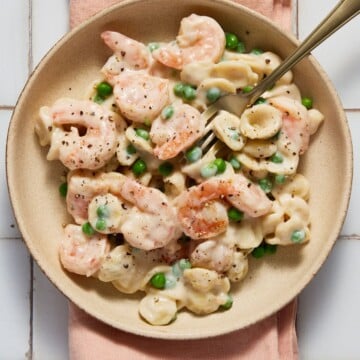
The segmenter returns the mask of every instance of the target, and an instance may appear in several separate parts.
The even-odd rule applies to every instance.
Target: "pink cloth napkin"
[[[213,360],[298,360],[298,348],[295,328],[296,312],[296,299],[277,313],[247,328],[222,336],[207,339],[179,341],[173,340],[158,340],[141,337],[118,330],[103,323],[90,316],[73,304],[69,302],[69,355],[71,360],[162,360],[184,360],[188,359]],[[233,0],[255,10],[275,21],[284,29],[291,30],[291,0]],[[106,7],[121,1],[122,0],[70,0],[70,23],[72,28]]]

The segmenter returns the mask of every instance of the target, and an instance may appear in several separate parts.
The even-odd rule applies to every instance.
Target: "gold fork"
[[[263,93],[274,85],[277,80],[307,55],[316,47],[360,12],[360,0],[341,0],[325,18],[308,36],[297,48],[294,52],[289,55],[270,75],[263,80],[248,93],[240,92],[236,94],[225,95],[210,106],[202,113],[202,117],[206,120],[207,125],[205,129],[205,136],[200,146],[203,152],[213,143],[216,135],[212,132],[213,126],[210,120],[217,114],[219,110],[225,110],[239,116],[246,107],[250,107]],[[211,148],[212,152],[216,153],[220,147],[217,141]]]

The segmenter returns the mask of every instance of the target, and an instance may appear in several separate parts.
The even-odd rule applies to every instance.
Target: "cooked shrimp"
[[[217,273],[222,273],[228,270],[232,263],[234,250],[225,244],[219,241],[211,239],[200,243],[196,242],[194,243],[198,246],[191,250],[190,255],[190,259],[192,266],[205,268],[219,272]]]
[[[106,173],[83,170],[77,170],[73,171],[70,171],[67,178],[67,184],[68,184],[66,200],[68,212],[72,215],[77,224],[81,224],[88,220],[89,216],[89,204],[96,196],[101,195],[113,194],[117,197],[120,179],[122,175],[115,172]],[[130,207],[130,204],[122,204],[123,209]]]
[[[92,199],[99,195],[111,194],[120,198],[126,207],[126,216],[121,219],[120,231],[131,246],[147,250],[163,247],[180,237],[181,233],[179,225],[177,221],[175,211],[165,195],[160,191],[154,188],[143,186],[136,181],[125,176],[119,173],[96,173],[76,171],[69,174],[68,181],[67,206],[69,212],[74,218],[77,223],[81,224],[88,219],[89,205]]]
[[[270,104],[281,111],[282,111],[282,126],[281,135],[286,137],[287,141],[289,141],[293,144],[300,155],[304,153],[308,149],[310,140],[311,130],[306,108],[298,101],[284,96],[279,96],[270,99]]]
[[[190,188],[179,196],[176,201],[178,210],[178,218],[184,233],[194,239],[205,239],[213,237],[225,231],[228,224],[228,220],[226,208],[219,200],[226,200],[236,207],[252,217],[257,217],[265,214],[270,211],[272,203],[261,189],[247,179],[241,174],[236,174],[228,178],[217,177],[211,178],[196,186]]]
[[[121,227],[121,231],[126,239],[132,246],[145,250],[150,250],[166,246],[172,241],[180,237],[181,233],[176,217],[175,211],[165,195],[157,189],[144,186],[129,178],[123,176],[122,183],[119,187],[119,194],[127,201],[135,206],[129,211],[129,215]]]
[[[116,129],[116,114],[91,101],[83,100],[60,99],[50,108],[53,124],[57,129],[52,133],[51,144],[47,159],[52,160],[59,159],[68,169],[89,169],[93,170],[98,169],[105,165],[115,153],[117,144]]]
[[[173,114],[169,119],[165,119],[161,116],[155,119],[151,128],[150,135],[152,142],[156,145],[154,149],[154,155],[162,160],[170,159],[176,156],[191,145],[202,136],[205,128],[205,121],[198,110],[189,105],[179,103],[181,104],[174,104],[169,106],[173,113]]]
[[[114,53],[114,55],[110,57],[102,69],[103,72],[109,82],[114,83],[114,76],[118,75],[122,72],[128,69],[133,70],[140,70],[149,68],[152,62],[150,51],[144,44],[130,38],[120,33],[112,31],[106,31],[101,34],[101,37],[105,43]]]
[[[65,235],[60,244],[59,255],[60,253],[60,260],[65,269],[71,272],[81,275],[91,276],[99,270],[103,260],[110,250],[110,245],[107,239],[106,235],[96,234],[89,236],[85,235],[79,225],[68,224],[65,228]]]
[[[242,174],[238,173],[233,176],[229,181],[230,185],[226,194],[226,199],[235,207],[244,212],[251,217],[259,217],[266,214],[270,211],[272,207],[272,203],[261,188],[256,184],[253,183]]]
[[[225,48],[225,36],[224,32],[218,23],[210,17],[193,14],[182,19],[180,26],[179,33],[176,39],[176,43],[170,43],[152,52],[153,57],[160,62],[169,67],[181,70],[184,65],[191,63],[191,62],[206,61],[216,62],[220,60]]]
[[[156,118],[167,103],[169,98],[168,87],[169,80],[152,76],[143,71],[128,71],[116,76],[114,90],[115,100],[120,109],[121,113],[127,118],[135,122],[146,123]]]

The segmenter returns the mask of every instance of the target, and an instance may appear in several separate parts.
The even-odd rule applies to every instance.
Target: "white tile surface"
[[[330,77],[338,91],[340,97],[345,108],[359,108],[360,78],[359,57],[360,59],[360,48],[358,38],[358,34],[360,34],[360,15],[339,30],[313,51],[313,54],[321,64]],[[299,38],[304,39],[316,26],[335,5],[339,1],[335,0],[318,1],[310,0],[298,0],[299,22]]]
[[[360,269],[359,256],[360,252],[360,240],[340,240],[336,244],[334,249],[324,266],[315,278],[303,292],[299,299],[298,319],[297,324],[299,335],[300,359],[313,360],[321,359],[332,360],[360,360],[360,344],[359,340],[360,328],[360,283],[357,279]]]
[[[67,360],[67,301],[34,264],[34,273],[32,302],[33,308],[32,332],[30,332],[30,306],[29,296],[30,284],[29,260],[27,251],[20,239],[8,239],[21,236],[17,229],[11,227],[14,222],[6,189],[4,161],[6,132],[11,112],[6,110],[0,110],[0,139],[1,143],[0,178],[1,185],[0,198],[0,287],[0,359],[24,359],[29,347],[30,333],[32,336],[30,360]],[[324,267],[300,296],[298,330],[301,360],[351,360],[360,359],[360,344],[358,340],[360,317],[359,302],[360,290],[357,279],[360,272],[359,257],[360,241],[346,239],[338,242]],[[0,52],[0,73],[3,84],[0,88],[0,107],[4,105],[13,106],[28,74],[29,4],[31,5],[32,25],[32,65],[35,66],[45,54],[68,30],[68,0],[21,0],[7,1],[3,0],[0,12],[0,48],[9,50]],[[360,16],[315,50],[314,54],[335,84],[345,107],[349,109],[360,109],[360,74],[358,62],[360,52],[359,41],[354,34],[360,34]],[[308,0],[298,0],[299,34],[302,40],[325,15],[337,0],[318,1]],[[351,238],[360,237],[360,224],[358,220],[360,193],[360,180],[359,167],[355,166],[353,191],[349,211],[341,234]],[[355,163],[359,163],[360,141],[360,111],[347,111],[351,130],[353,134]],[[9,38],[9,29],[16,27]]]
[[[6,175],[5,162],[5,146],[8,126],[10,119],[11,115],[11,111],[5,110],[0,110],[0,143],[1,147],[0,162],[0,207],[1,211],[0,222],[0,243],[2,238],[7,237],[20,237],[20,234],[16,225],[11,206],[7,189]]]
[[[28,62],[29,40],[29,11],[28,7],[29,1],[15,0],[11,1],[1,1],[0,12],[0,22],[1,26],[0,37],[0,76],[2,84],[0,87],[0,105],[14,105],[19,94],[28,76]]]
[[[30,288],[30,258],[23,242],[19,239],[0,239],[0,336],[0,359],[13,360],[25,359],[26,355],[29,351],[30,329],[30,304],[29,300]]]
[[[359,202],[360,198],[360,166],[359,168],[360,160],[360,111],[348,111],[347,114],[349,125],[353,140],[354,165],[354,169],[352,191],[352,195],[350,199],[349,209],[341,234],[349,236],[357,234],[358,236],[360,233],[359,210],[360,210]]]
[[[68,1],[62,0],[52,0],[48,1],[40,0],[33,0],[32,3],[32,40],[33,62],[34,67],[52,46],[69,30],[68,22]]]
[[[34,263],[33,306],[33,360],[44,360],[48,359],[55,360],[65,360],[68,358],[67,347],[67,324],[68,314],[67,299],[61,294],[41,271],[38,266]]]
[[[0,20],[1,27],[0,38],[0,42],[2,49],[0,53],[0,71],[2,84],[0,92],[0,105],[14,105],[19,94],[24,85],[28,75],[28,65],[29,37],[28,26],[29,28],[29,12],[28,1],[20,0],[15,0],[11,1],[1,1]]]

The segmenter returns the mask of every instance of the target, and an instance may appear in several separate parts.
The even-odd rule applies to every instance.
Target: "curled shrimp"
[[[169,119],[165,119],[161,116],[155,119],[151,128],[150,135],[152,142],[156,145],[154,149],[154,155],[162,160],[170,159],[176,156],[191,145],[202,136],[205,128],[205,121],[198,110],[189,105],[180,103],[181,104],[176,104],[170,105],[173,114]]]
[[[190,251],[190,259],[192,266],[196,267],[200,267],[208,269],[217,271],[218,273],[222,273],[228,270],[232,263],[234,250],[225,244],[220,241],[214,239],[210,239],[200,243],[194,242],[196,246]]]
[[[152,52],[153,57],[160,62],[169,67],[181,70],[183,66],[192,62],[207,61],[216,62],[220,60],[225,48],[225,35],[220,25],[212,18],[205,16],[200,16],[192,13],[189,17],[183,18],[180,24],[179,34],[176,39],[176,43],[170,43]]]
[[[121,231],[129,244],[135,247],[145,250],[150,250],[163,247],[180,237],[181,233],[176,217],[175,211],[165,195],[160,191],[154,188],[144,186],[129,178],[122,176],[122,183],[119,187],[119,193],[125,200],[134,205],[132,209],[129,211],[129,215],[121,227]]]
[[[67,178],[67,193],[66,197],[67,209],[69,213],[74,219],[77,224],[82,224],[88,220],[89,216],[89,205],[94,198],[100,195],[105,195],[109,194],[118,195],[118,184],[120,180],[121,174],[114,172],[105,173],[86,170],[75,170],[69,172]],[[126,210],[131,205],[127,204],[122,204],[123,209]]]
[[[152,62],[152,60],[149,49],[142,43],[128,37],[120,33],[112,31],[104,31],[101,35],[101,37],[105,43],[114,53],[114,55],[110,57],[102,69],[102,72],[110,83],[114,83],[114,77],[118,75],[125,70],[129,69],[132,70],[140,70],[149,68]]]
[[[103,260],[110,250],[110,245],[107,239],[106,235],[102,235],[97,233],[91,236],[88,236],[83,233],[81,226],[70,224],[65,227],[65,233],[60,245],[59,253],[61,262],[65,269],[71,272],[81,275],[91,276],[99,270]]]
[[[51,138],[51,144],[47,158],[51,160],[59,159],[68,169],[89,169],[93,170],[98,169],[105,165],[115,153],[117,144],[116,125],[116,118],[118,115],[93,102],[85,100],[59,99],[50,109],[54,128]]]
[[[241,174],[236,174],[228,178],[220,177],[215,177],[205,181],[199,185],[191,187],[177,198],[178,219],[185,234],[195,240],[211,238],[225,231],[228,225],[228,220],[226,206],[221,201],[227,200],[231,204],[251,217],[256,217],[261,216],[271,211],[272,203],[261,189]]]
[[[126,71],[116,77],[114,89],[115,100],[123,116],[135,122],[146,123],[156,118],[167,103],[169,98],[168,87],[169,80],[153,76],[152,76],[143,71]]]
[[[89,204],[97,195],[111,194],[119,198],[123,204],[123,208],[126,213],[121,222],[119,230],[130,245],[141,249],[148,250],[163,247],[180,237],[181,233],[176,217],[175,211],[165,195],[160,191],[154,188],[143,186],[136,181],[121,174],[113,172],[109,173],[95,173],[80,171],[74,171],[69,174],[68,179],[67,206],[69,212],[74,218],[77,223],[81,224],[87,220],[89,215]]]
[[[285,137],[284,142],[290,141],[301,156],[308,148],[311,134],[311,129],[306,108],[297,100],[283,96],[270,98],[270,104],[282,112],[282,123],[281,136]]]

